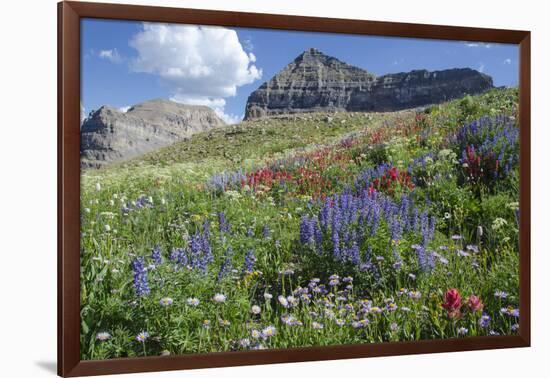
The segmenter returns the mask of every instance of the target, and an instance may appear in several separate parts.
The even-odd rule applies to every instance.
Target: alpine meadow
[[[421,70],[377,76],[310,48],[269,80],[249,94],[242,121],[229,122],[216,110],[203,104],[153,100],[123,110],[105,106],[85,117],[81,129],[81,359],[94,359],[404,341],[516,334],[519,328],[519,161],[518,90],[513,86],[494,86],[490,76],[472,69],[452,69],[433,72]]]

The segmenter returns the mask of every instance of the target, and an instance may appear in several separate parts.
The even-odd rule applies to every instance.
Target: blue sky
[[[235,122],[242,118],[248,95],[265,81],[269,79],[307,48],[314,47],[347,63],[358,66],[377,75],[421,69],[438,70],[459,67],[471,67],[492,76],[496,86],[513,86],[518,84],[518,46],[512,45],[366,36],[237,28],[215,28],[90,19],[83,19],[81,27],[82,42],[81,91],[82,104],[86,113],[105,105],[123,108],[154,98],[165,98],[186,103],[208,105],[229,122]]]

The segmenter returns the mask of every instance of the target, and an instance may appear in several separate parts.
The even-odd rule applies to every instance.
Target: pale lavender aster
[[[370,312],[374,314],[378,314],[384,311],[379,307],[377,306],[374,306],[370,308]]]
[[[219,321],[220,326],[223,327],[228,327],[232,324],[231,323],[229,320],[221,319]]]
[[[313,329],[320,330],[324,328],[324,325],[321,323],[313,321],[311,325]]]
[[[496,292],[495,290],[494,296],[499,299],[505,299],[509,296],[508,295],[507,293],[503,291],[497,290]]]
[[[142,331],[136,336],[136,340],[139,342],[145,342],[149,337],[150,336],[148,332],[144,331]]]
[[[364,328],[369,325],[369,320],[367,319],[361,319],[363,320],[355,321],[354,321],[351,323],[353,328],[360,329],[360,328]]]
[[[251,344],[250,339],[246,338],[242,338],[244,339],[239,340],[239,345],[244,348],[246,348],[250,347]]]
[[[390,312],[396,311],[398,308],[398,307],[395,303],[391,302],[392,303],[388,303],[386,307],[386,310]]]
[[[195,298],[188,298],[186,302],[189,306],[193,306],[194,307],[198,306],[200,303],[199,299]]]
[[[419,291],[410,291],[408,294],[409,298],[416,300],[419,300],[422,296],[421,292]]]
[[[275,336],[276,332],[276,328],[275,327],[270,325],[270,326],[267,327],[263,329],[261,333],[263,338],[266,339]]]
[[[287,299],[282,295],[279,295],[278,298],[279,303],[284,307],[287,308],[289,307],[289,303]]]
[[[505,308],[501,308],[501,313],[508,316],[518,318],[520,313],[519,309],[514,308],[510,306],[509,306]]]
[[[100,332],[96,334],[96,339],[100,341],[106,341],[111,338],[111,335],[107,332]]]
[[[168,297],[167,297],[160,299],[159,304],[164,307],[169,306],[173,304],[173,299]]]
[[[491,318],[489,315],[483,314],[480,318],[478,322],[479,326],[483,328],[487,328],[489,326],[491,319]]]
[[[213,300],[214,302],[219,303],[224,303],[226,300],[226,296],[224,294],[218,293],[214,295]]]

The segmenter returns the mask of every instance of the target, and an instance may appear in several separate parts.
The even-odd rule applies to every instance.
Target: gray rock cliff
[[[124,113],[115,108],[104,106],[85,119],[81,128],[81,167],[99,167],[112,162],[126,160],[163,147],[188,137],[196,133],[226,125],[209,107],[203,106],[185,105],[166,100],[159,99],[144,102],[134,106]]]
[[[360,68],[348,64],[312,48],[305,51],[281,71],[250,94],[246,107],[245,119],[250,119],[281,114],[321,111],[327,112],[336,111],[392,111],[438,103],[461,97],[467,94],[475,94],[483,92],[493,87],[492,77],[471,69],[465,68],[436,71],[417,70],[409,72],[376,76]]]

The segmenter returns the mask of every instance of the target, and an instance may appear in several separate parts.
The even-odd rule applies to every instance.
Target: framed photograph
[[[517,347],[530,346],[530,32],[521,31],[92,3],[64,2],[58,4],[58,144],[58,375],[77,376]]]

